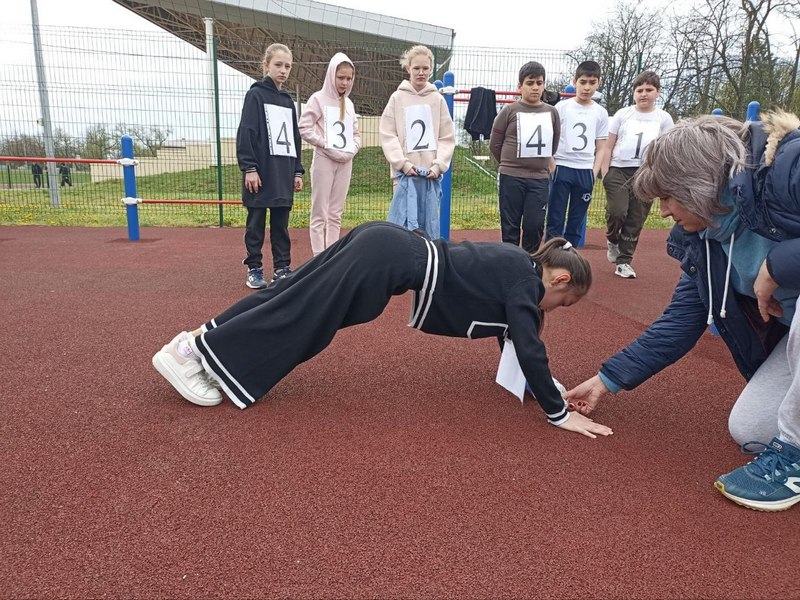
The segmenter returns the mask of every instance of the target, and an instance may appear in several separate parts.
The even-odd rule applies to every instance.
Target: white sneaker
[[[213,386],[200,361],[196,359],[182,357],[176,351],[177,342],[186,334],[182,332],[153,356],[152,361],[154,367],[184,398],[193,403],[202,406],[214,406],[222,403],[222,395],[218,389]]]
[[[177,348],[177,344],[182,341],[187,341],[193,337],[189,332],[183,331],[174,338],[166,345],[161,350],[165,350],[169,347]],[[199,375],[207,379],[208,383],[221,391],[221,384],[208,373],[205,370]]]
[[[614,274],[620,277],[625,278],[636,278],[636,273],[628,263],[618,264]]]
[[[619,256],[620,252],[618,244],[614,244],[607,241],[607,258],[610,263],[615,263]]]

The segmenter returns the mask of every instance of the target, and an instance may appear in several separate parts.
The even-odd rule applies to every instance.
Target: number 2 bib
[[[294,139],[292,112],[290,108],[269,104],[264,104],[270,154],[274,156],[280,156],[297,157]]]
[[[426,151],[435,151],[437,148],[436,138],[434,134],[431,107],[425,104],[409,106],[405,108],[405,127],[406,153]]]
[[[335,106],[326,106],[324,112],[325,149],[333,149],[349,153],[355,153],[355,148],[353,130],[353,118],[351,114],[345,113],[344,120],[340,120],[340,108]]]
[[[552,119],[549,113],[525,113],[519,112],[517,115],[517,158],[546,158],[552,156],[552,150],[553,132]]]

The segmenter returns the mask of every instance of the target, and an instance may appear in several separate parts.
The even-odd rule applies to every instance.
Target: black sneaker
[[[287,278],[292,272],[289,267],[284,267],[275,270],[272,276],[272,281],[273,283],[279,280]]]

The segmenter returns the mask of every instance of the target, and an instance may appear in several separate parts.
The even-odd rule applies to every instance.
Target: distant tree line
[[[703,114],[720,107],[726,115],[743,118],[749,101],[760,101],[762,110],[776,107],[800,114],[800,91],[798,87],[798,65],[800,55],[800,0],[697,0],[684,14],[666,9],[655,10],[640,0],[619,0],[606,22],[594,24],[593,32],[583,45],[568,54],[577,62],[592,59],[600,63],[604,72],[603,91],[610,115],[630,103],[631,83],[641,70],[653,70],[661,76],[664,108],[676,116]],[[769,31],[767,20],[779,20],[791,30],[789,38],[777,36]]]
[[[134,141],[134,152],[136,156],[148,156],[155,157],[171,133],[172,130],[145,126],[130,126],[120,123],[113,126],[99,124],[88,127],[82,137],[72,136],[59,127],[55,129],[53,135],[54,154],[56,158],[94,158],[99,159],[118,158],[120,154],[120,138],[124,135],[130,135]],[[40,135],[16,134],[0,140],[0,156],[18,156],[45,157],[44,138]]]

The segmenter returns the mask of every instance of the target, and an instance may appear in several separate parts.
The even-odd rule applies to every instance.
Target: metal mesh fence
[[[235,139],[243,97],[253,81],[254,65],[239,63],[237,57],[261,56],[263,47],[226,48],[226,54],[214,63],[205,52],[169,34],[134,31],[40,27],[56,158],[119,158],[119,138],[126,133],[135,139],[138,197],[146,199],[225,201],[240,200],[241,175],[236,165]],[[58,186],[59,207],[55,209],[47,187],[47,177],[62,177],[57,164],[44,165],[41,187],[37,187],[32,163],[0,162],[0,223],[28,223],[102,225],[124,225],[122,169],[112,164],[68,164],[71,185]],[[364,146],[355,159],[353,176],[344,216],[345,227],[367,220],[385,218],[392,193],[388,167],[377,141],[380,109],[404,76],[398,61],[402,47],[341,47],[356,63],[356,103]],[[10,49],[0,63],[0,85],[4,91],[0,111],[0,156],[44,157],[40,102],[31,30],[0,26],[4,46]],[[564,51],[455,47],[449,55],[437,57],[437,73],[453,70],[459,90],[480,86],[502,91],[516,90],[519,66],[533,59],[547,67],[549,89],[562,90],[576,64]],[[496,168],[485,142],[472,142],[462,125],[468,103],[456,101],[454,112],[459,144],[454,158],[451,220],[453,229],[498,227]],[[244,225],[244,209],[235,205],[161,204],[143,205],[140,218],[143,225]],[[310,177],[306,177],[306,190],[296,195],[290,226],[306,227],[310,206]],[[598,185],[590,210],[590,225],[602,223],[605,201],[602,186]],[[385,72],[387,62],[394,62],[395,80],[389,85],[372,75],[359,79],[359,74],[373,71],[379,61]],[[294,70],[318,70],[320,87],[327,62],[312,60],[303,63],[296,55]],[[311,92],[292,87],[291,77],[286,87],[302,105]],[[305,147],[302,154],[307,171],[311,163],[311,150]]]

